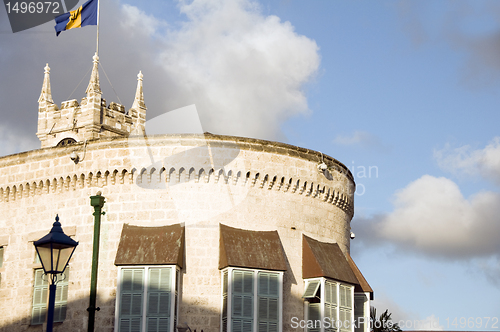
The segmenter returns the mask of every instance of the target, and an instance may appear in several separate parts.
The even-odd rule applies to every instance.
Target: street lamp
[[[47,317],[47,323],[46,332],[52,332],[55,300],[57,277],[58,275],[63,273],[78,243],[65,234],[64,233],[59,222],[59,217],[56,215],[55,221],[50,232],[39,240],[34,242],[34,245],[41,262],[45,274],[49,276],[50,280],[49,291],[49,299]]]

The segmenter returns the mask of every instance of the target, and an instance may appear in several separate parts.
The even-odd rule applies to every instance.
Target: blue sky
[[[500,3],[493,1],[247,1],[114,1],[103,2],[101,14],[101,62],[118,96],[127,107],[131,105],[135,89],[135,75],[142,69],[149,117],[193,103],[197,104],[204,129],[214,133],[247,136],[276,140],[321,151],[339,160],[353,171],[359,189],[355,197],[355,215],[351,225],[357,236],[351,245],[354,258],[375,291],[375,304],[380,312],[389,308],[394,318],[407,320],[439,319],[439,327],[446,330],[500,330],[500,323],[486,325],[486,317],[500,317],[500,219],[500,130]],[[85,87],[70,95],[91,65],[96,29],[91,27],[64,32],[56,39],[51,22],[15,35],[10,32],[5,12],[0,12],[0,74],[2,78],[0,138],[2,155],[37,148],[36,127],[36,108],[45,62],[51,66],[52,91],[56,102],[82,96]],[[108,101],[116,100],[115,94],[101,73],[104,94]],[[461,317],[483,318],[483,322],[461,328]]]

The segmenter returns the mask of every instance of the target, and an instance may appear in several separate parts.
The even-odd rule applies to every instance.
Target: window
[[[49,284],[48,279],[44,274],[43,269],[35,269],[35,273],[33,295],[32,316],[31,325],[39,325],[45,322],[47,306]],[[54,322],[63,322],[66,317],[69,271],[69,266],[64,272],[60,280],[57,284],[56,293],[54,312]]]
[[[369,301],[369,293],[354,293],[354,317],[356,322],[355,332],[369,332],[369,324],[370,320],[369,313],[370,308]]]
[[[76,140],[72,138],[65,138],[61,140],[57,145],[57,147],[63,147],[68,145],[75,144],[76,142]]]
[[[152,266],[150,267],[123,267],[119,269],[118,302],[115,316],[117,320],[114,325],[118,327],[118,332],[140,332],[144,331],[153,332],[173,332],[176,325],[178,300],[179,269],[171,266]]]
[[[313,279],[307,279],[303,297],[306,301],[306,317],[308,324],[308,331],[315,332],[331,332],[335,331],[346,332],[353,332],[353,286],[324,278],[315,278]]]
[[[278,332],[282,330],[282,284],[283,272],[276,272],[242,269],[228,268],[222,271],[222,309],[221,324],[223,332]]]

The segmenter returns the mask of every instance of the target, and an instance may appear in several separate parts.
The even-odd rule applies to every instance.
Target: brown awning
[[[287,267],[280,239],[277,231],[253,231],[234,228],[220,224],[220,241],[219,270],[229,266],[234,267],[241,267],[257,269],[285,271]]]
[[[357,266],[353,260],[349,253],[346,253],[346,257],[351,268],[355,275],[357,279],[359,284],[355,285],[355,292],[369,292],[370,294],[370,299],[373,300],[373,290],[370,286]]]
[[[354,285],[358,285],[359,282],[344,254],[336,243],[327,243],[318,241],[303,234],[303,241],[302,274],[304,279],[319,277],[325,277],[348,283]]]
[[[166,265],[175,264],[182,268],[184,247],[184,228],[179,224],[156,227],[146,227],[124,224],[115,260],[115,265]]]

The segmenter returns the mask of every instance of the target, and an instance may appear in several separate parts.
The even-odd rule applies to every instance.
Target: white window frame
[[[354,322],[354,286],[349,284],[344,283],[331,279],[323,277],[315,278],[304,279],[304,293],[307,288],[308,284],[313,281],[320,281],[319,291],[320,303],[320,317],[321,323],[319,329],[311,329],[319,332],[326,332],[330,331],[345,332],[345,331],[354,332],[354,326],[351,322]],[[339,328],[333,327],[326,329],[324,324],[325,320],[325,315],[326,281],[336,285],[336,318],[340,321],[340,314],[341,308],[350,309],[350,318],[348,318],[351,323],[349,327],[348,329],[343,328]],[[340,293],[341,287],[346,287],[350,289],[351,299],[351,307],[349,308],[340,306]],[[304,298],[304,303],[305,321],[309,323],[309,303],[308,298]],[[310,331],[306,324],[304,331],[306,332]],[[328,323],[332,323],[329,319]]]
[[[231,278],[233,271],[253,272],[253,323],[252,332],[258,332],[258,304],[259,300],[258,291],[258,276],[259,272],[276,274],[278,277],[278,320],[277,331],[282,332],[283,322],[283,271],[277,271],[256,269],[252,269],[236,267],[227,267],[221,271],[221,307],[220,332],[224,331],[223,321],[224,299],[224,273],[227,273],[228,277],[227,294],[227,330],[224,332],[232,332],[232,297],[233,283]]]
[[[366,301],[364,301],[363,312],[364,313],[362,317],[364,317],[364,328],[362,329],[355,329],[355,331],[364,332],[370,332],[370,301],[370,293],[368,292],[356,292],[354,295],[354,306],[356,306],[356,300],[359,299],[366,299]],[[358,319],[362,316],[358,317],[357,317],[355,313],[355,315],[356,323],[359,324]],[[352,309],[356,311],[356,308]]]
[[[131,269],[144,269],[144,277],[142,307],[141,331],[147,331],[147,319],[148,283],[149,269],[160,268],[171,268],[171,274],[170,287],[174,290],[170,299],[170,324],[169,331],[174,332],[175,327],[178,319],[179,293],[179,288],[180,270],[178,266],[174,265],[132,265],[130,266],[119,266],[118,270],[117,279],[116,303],[115,308],[115,331],[120,332],[120,308],[121,300],[122,278],[121,279],[122,270]]]

